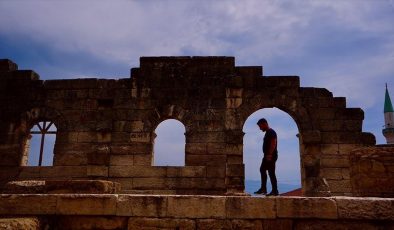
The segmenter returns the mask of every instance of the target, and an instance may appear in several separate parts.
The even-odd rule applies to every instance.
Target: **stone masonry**
[[[153,230],[160,229],[206,230],[210,229],[233,230],[245,229],[254,230],[263,230],[346,229],[356,229],[381,230],[394,228],[394,199],[390,198],[310,197],[279,197],[273,198],[238,196],[158,195],[102,194],[20,194],[16,195],[2,194],[0,198],[0,229],[24,230],[65,229],[81,230],[94,229],[132,230],[149,229]]]
[[[362,132],[363,112],[360,108],[347,108],[345,97],[334,97],[328,89],[301,87],[298,76],[264,76],[262,66],[237,67],[233,57],[140,57],[140,67],[131,69],[131,77],[117,80],[105,79],[40,80],[38,74],[30,70],[19,70],[16,64],[6,59],[0,60],[0,179],[2,186],[11,181],[26,180],[107,180],[120,183],[123,193],[184,194],[210,194],[223,195],[244,193],[243,136],[242,128],[247,118],[258,109],[276,107],[289,114],[296,121],[299,131],[302,189],[304,196],[352,195],[356,193],[352,186],[349,155],[352,149],[375,145],[375,138],[372,134]],[[185,167],[162,167],[152,166],[154,141],[156,136],[154,131],[160,122],[170,118],[180,120],[186,127]],[[26,166],[30,130],[38,121],[52,121],[57,128],[53,166],[41,167]]]

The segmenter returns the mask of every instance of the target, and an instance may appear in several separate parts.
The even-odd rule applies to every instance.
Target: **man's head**
[[[269,126],[267,120],[265,118],[261,118],[257,123],[258,127],[259,125],[260,130],[262,130],[264,132],[268,130],[269,128]]]

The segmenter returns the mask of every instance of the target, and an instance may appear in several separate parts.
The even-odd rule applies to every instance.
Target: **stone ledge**
[[[387,198],[366,198],[368,199],[363,198],[343,197],[337,197],[335,198],[338,208],[338,217],[341,219],[367,219],[390,220],[394,220],[394,199],[390,198],[386,199]]]
[[[12,194],[70,194],[112,194],[120,192],[120,184],[115,182],[102,180],[41,180],[27,181],[13,181],[9,182],[3,187],[2,192]]]
[[[368,198],[334,197],[330,198],[316,197],[312,198],[300,197],[278,197],[274,198],[231,196],[181,195],[141,195],[87,194],[0,194],[0,215],[72,215],[142,217],[203,219],[291,219],[321,219],[354,220],[375,220],[394,221],[394,198]]]
[[[18,218],[0,218],[0,229],[2,230],[6,230],[10,229],[15,230],[25,230],[27,229],[32,230],[37,229],[41,229],[40,222],[40,220],[36,217],[20,217]]]

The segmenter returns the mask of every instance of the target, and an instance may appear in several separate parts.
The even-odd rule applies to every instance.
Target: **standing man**
[[[266,119],[262,118],[257,123],[260,129],[265,133],[263,145],[263,150],[264,156],[261,165],[260,169],[261,177],[261,188],[254,194],[260,194],[270,196],[277,196],[279,193],[277,187],[277,180],[275,172],[275,165],[278,158],[277,143],[277,135],[275,131],[269,127],[268,123]],[[266,184],[267,182],[267,176],[266,171],[268,171],[272,187],[271,193],[267,194]]]

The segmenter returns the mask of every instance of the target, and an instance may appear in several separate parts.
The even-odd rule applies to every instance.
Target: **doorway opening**
[[[300,146],[298,136],[299,131],[296,123],[290,115],[283,111],[277,108],[266,108],[256,111],[248,117],[243,126],[243,132],[245,133],[243,141],[243,162],[245,165],[245,192],[252,194],[259,189],[261,185],[260,166],[262,161],[263,155],[262,149],[264,134],[258,127],[257,122],[259,119],[264,118],[268,121],[269,126],[276,131],[278,140],[278,159],[276,163],[276,173],[278,184],[279,193],[282,194],[290,192],[295,195],[301,192],[300,187],[301,189]],[[268,178],[267,185],[267,191],[271,192],[271,184]]]

